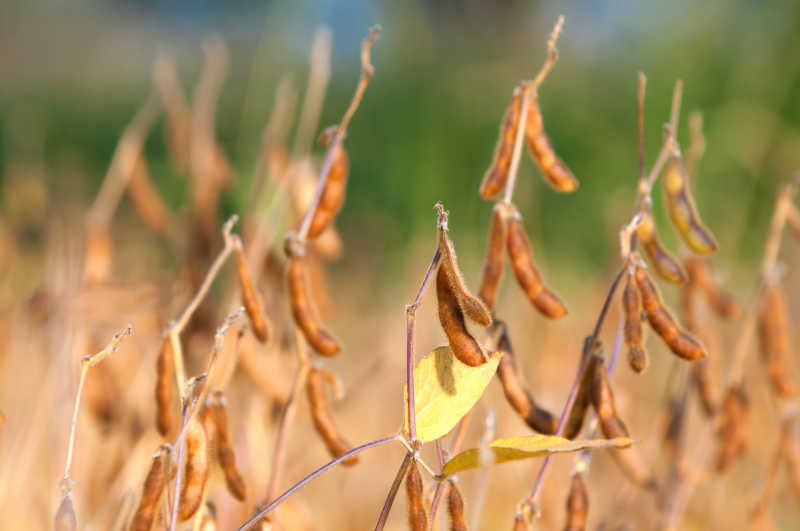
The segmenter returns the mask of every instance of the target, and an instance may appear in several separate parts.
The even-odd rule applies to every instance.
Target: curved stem
[[[244,531],[250,528],[270,512],[298,490],[330,468],[344,460],[365,450],[387,443],[396,439],[397,435],[393,435],[363,444],[348,451],[314,471],[298,482],[257,513],[238,528],[237,531]]]

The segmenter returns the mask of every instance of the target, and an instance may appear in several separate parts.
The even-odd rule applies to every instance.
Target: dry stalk
[[[556,45],[564,24],[564,15],[559,16],[547,42],[547,57],[533,81],[523,83],[522,104],[514,144],[507,182],[503,199],[503,203],[510,204],[512,200],[522,149],[528,112],[531,98],[535,96],[536,92],[557,60],[558,56]]]
[[[297,160],[308,155],[312,143],[314,133],[317,129],[324,98],[330,78],[330,62],[332,39],[330,28],[323,26],[315,30],[311,51],[309,74],[304,98],[294,143],[292,159]]]
[[[295,237],[300,244],[304,243],[324,190],[337,149],[346,134],[347,127],[361,100],[374,71],[371,61],[370,51],[372,45],[375,41],[381,28],[380,26],[373,26],[368,37],[363,41],[361,51],[361,60],[362,70],[361,77],[349,106],[337,128],[335,133],[329,144],[319,175],[317,186],[313,197]]]

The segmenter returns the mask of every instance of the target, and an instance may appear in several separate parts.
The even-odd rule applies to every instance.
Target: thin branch
[[[362,74],[353,97],[329,145],[319,176],[314,195],[301,223],[300,227],[295,236],[300,243],[304,242],[306,238],[326,185],[328,176],[334,156],[346,133],[347,127],[361,100],[374,71],[370,61],[370,50],[377,37],[381,27],[377,25],[371,28],[369,36],[362,42],[361,58],[362,68]]]
[[[382,531],[385,525],[392,506],[407,471],[411,464],[413,456],[411,452],[405,453],[405,455],[391,486],[381,510],[379,517],[374,528],[375,531]]]
[[[577,390],[585,369],[590,352],[598,337],[605,319],[612,300],[622,277],[628,266],[628,262],[626,258],[612,281],[591,335],[584,341],[580,363],[574,379],[571,385],[567,400],[560,417],[555,435],[562,436],[566,427],[566,422],[574,404],[577,394]],[[536,509],[538,503],[538,499],[549,465],[552,455],[546,455],[538,473],[533,487],[525,502]],[[533,511],[538,515],[540,511]]]
[[[244,531],[250,528],[286,499],[298,490],[333,466],[344,460],[365,450],[393,441],[397,439],[397,435],[393,435],[363,444],[348,451],[314,471],[294,485],[257,513],[238,528],[237,531]]]
[[[696,177],[698,164],[705,152],[706,148],[706,141],[703,132],[703,115],[698,112],[693,112],[689,118],[689,122],[690,144],[686,151],[685,160],[685,165],[690,181],[694,181]]]
[[[412,445],[416,443],[417,439],[415,412],[415,396],[413,376],[415,353],[415,313],[420,304],[421,298],[428,284],[433,272],[438,265],[440,258],[440,250],[438,246],[435,252],[414,300],[411,304],[407,305],[405,309],[406,313],[406,384],[408,396],[406,413],[409,420],[409,434]]]
[[[178,320],[171,325],[167,333],[170,340],[173,352],[173,360],[175,367],[176,379],[180,397],[185,397],[185,378],[182,349],[179,336],[204,298],[222,266],[235,247],[235,240],[231,234],[232,226],[238,221],[238,216],[234,215],[223,225],[222,231],[224,242],[224,247],[211,266],[198,291]]]
[[[526,118],[530,105],[531,95],[525,90],[522,95],[522,99],[520,115],[515,136],[515,140],[508,175],[508,180],[505,189],[503,200],[506,204],[511,203],[515,186],[522,150],[523,141],[525,134],[526,122]]]
[[[527,116],[530,106],[531,98],[535,98],[536,92],[558,58],[556,43],[563,27],[564,16],[559,16],[548,40],[547,45],[548,55],[544,63],[534,80],[521,85],[522,93],[522,99],[519,119],[515,136],[515,141],[508,173],[508,178],[504,193],[503,202],[508,203],[512,201],[522,149],[522,145],[527,121]]]
[[[315,31],[311,50],[309,74],[293,148],[292,158],[296,160],[307,155],[313,142],[313,134],[317,128],[324,99],[330,77],[331,45],[332,38],[330,28],[322,26]]]
[[[280,475],[282,471],[284,458],[291,426],[297,406],[297,396],[304,387],[310,366],[308,354],[305,348],[304,338],[297,328],[295,331],[295,338],[298,361],[298,369],[289,395],[285,404],[278,430],[276,443],[273,455],[271,472],[265,495],[265,502],[269,503],[274,495],[278,485]]]
[[[533,93],[537,90],[546,77],[558,58],[558,54],[556,44],[562,30],[565,18],[561,14],[557,20],[555,25],[547,42],[547,48],[548,54],[545,62],[536,76],[529,86],[528,90]],[[524,114],[520,117],[524,119]]]
[[[81,361],[81,372],[70,425],[67,454],[62,482],[68,484],[70,476],[70,470],[72,461],[79,408],[83,389],[88,370],[116,352],[121,342],[124,338],[133,334],[133,327],[130,324],[126,329],[116,333],[112,337],[111,341],[100,351],[95,354],[84,356]]]
[[[638,154],[639,176],[640,183],[644,181],[645,177],[644,144],[644,105],[646,89],[646,82],[647,78],[643,72],[638,72],[637,105],[637,136]]]
[[[747,311],[739,325],[739,336],[735,345],[733,357],[729,366],[728,381],[730,385],[738,384],[742,378],[746,357],[755,332],[755,327],[758,309],[758,304],[755,303],[763,288],[763,283],[769,279],[773,273],[777,262],[783,231],[792,207],[792,200],[797,188],[794,184],[787,184],[782,187],[777,197],[770,226],[770,230],[760,268],[760,275],[755,292],[754,303],[748,305]]]
[[[142,152],[146,136],[152,127],[159,112],[160,106],[160,98],[153,92],[146,99],[122,134],[116,146],[102,184],[87,214],[87,224],[92,225],[108,226],[132,175],[138,159]]]
[[[649,200],[652,188],[669,156],[672,154],[676,146],[677,122],[680,108],[682,93],[682,81],[678,80],[675,85],[673,93],[673,97],[669,123],[665,125],[665,138],[660,152],[656,161],[647,177],[646,181],[640,183],[639,191],[640,197],[640,201],[645,198]]]

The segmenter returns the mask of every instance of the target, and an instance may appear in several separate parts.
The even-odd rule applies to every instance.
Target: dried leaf
[[[415,404],[417,436],[420,441],[433,441],[447,434],[481,397],[496,371],[502,353],[493,353],[484,364],[474,367],[464,364],[454,356],[449,346],[443,346],[435,349],[419,361],[414,371]],[[405,418],[405,428],[408,433],[408,419]],[[407,389],[405,395],[407,401]]]
[[[481,462],[479,449],[471,449],[458,454],[445,464],[440,477],[444,478],[455,473],[484,465],[493,464],[564,452],[572,452],[590,448],[623,447],[631,444],[631,439],[623,437],[611,439],[601,439],[573,441],[560,437],[536,434],[531,436],[519,437],[514,437],[493,441],[489,447],[494,456],[494,461],[487,463]]]

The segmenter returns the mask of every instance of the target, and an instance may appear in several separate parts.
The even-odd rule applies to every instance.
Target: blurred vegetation
[[[459,247],[462,255],[481,254],[490,205],[479,198],[476,190],[491,157],[499,123],[516,82],[533,76],[544,57],[544,41],[558,13],[567,15],[559,62],[539,92],[547,129],[557,150],[582,182],[577,194],[560,196],[543,185],[533,164],[524,156],[517,199],[539,251],[552,264],[569,263],[577,276],[593,271],[613,258],[614,233],[631,211],[636,173],[635,84],[637,69],[647,73],[646,146],[650,163],[658,152],[675,79],[685,80],[680,136],[686,146],[689,111],[703,112],[708,146],[696,185],[699,208],[721,242],[723,263],[747,262],[759,252],[776,187],[800,167],[800,100],[795,95],[800,79],[800,4],[774,2],[645,2],[634,5],[567,3],[555,8],[545,3],[413,2],[228,2],[223,4],[149,1],[133,2],[86,2],[61,6],[37,2],[0,7],[0,34],[5,35],[0,60],[0,158],[4,166],[27,157],[43,157],[53,206],[71,194],[88,203],[100,183],[119,134],[149,91],[151,63],[159,49],[171,50],[178,59],[185,89],[190,92],[200,67],[202,38],[217,31],[232,48],[231,72],[223,91],[217,118],[220,141],[237,170],[239,184],[224,203],[229,212],[243,207],[277,79],[291,72],[299,88],[304,87],[313,30],[321,23],[331,26],[334,38],[332,78],[320,125],[338,121],[358,77],[357,47],[368,26],[379,21],[385,27],[373,56],[377,73],[350,128],[351,177],[347,200],[339,222],[350,247],[375,255],[379,269],[394,263],[420,233],[431,240],[432,204],[441,199],[451,211],[455,239],[475,242],[476,248]],[[149,138],[147,151],[153,177],[170,205],[179,209],[186,201],[185,181],[175,174],[165,153],[162,124]],[[673,249],[677,247],[658,200],[655,204],[664,236]],[[41,136],[40,146],[25,139],[25,132]]]

